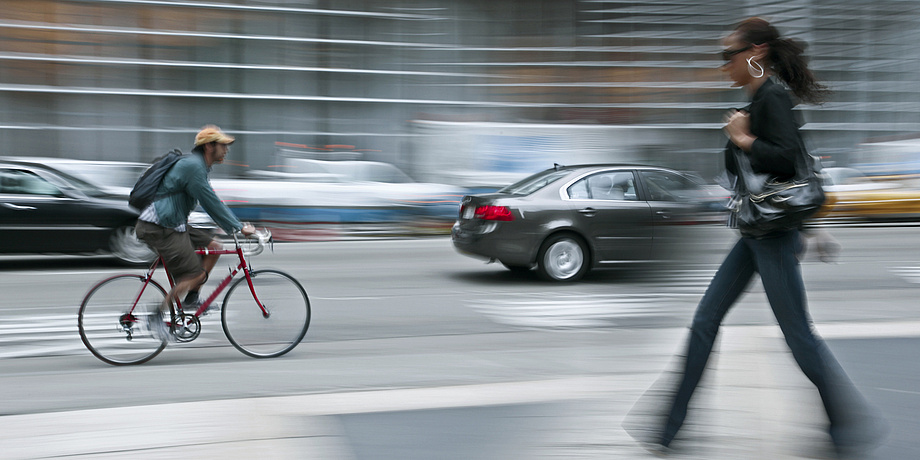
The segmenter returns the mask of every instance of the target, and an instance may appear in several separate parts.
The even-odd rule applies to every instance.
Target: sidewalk
[[[655,372],[615,371],[611,374],[518,382],[207,401],[0,417],[0,457],[7,459],[68,458],[118,459],[169,459],[173,458],[382,460],[441,459],[651,459],[621,428],[622,419],[638,398],[659,375]],[[685,431],[689,448],[676,459],[803,459],[825,442],[822,409],[815,390],[794,364],[775,326],[738,326],[723,328],[715,365],[695,397],[695,407]],[[875,325],[831,324],[817,327],[824,337],[917,336],[918,323],[879,323]],[[662,369],[661,363],[649,362],[649,368]],[[632,362],[625,369],[641,368]],[[661,345],[673,351],[671,343]]]

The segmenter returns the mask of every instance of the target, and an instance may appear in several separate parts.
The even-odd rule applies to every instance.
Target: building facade
[[[419,123],[466,124],[471,123],[622,126],[640,127],[627,144],[646,161],[688,169],[717,169],[723,139],[719,123],[724,110],[744,104],[745,95],[730,87],[719,71],[719,39],[738,20],[754,15],[767,17],[787,35],[809,42],[808,53],[820,78],[836,92],[825,105],[801,107],[811,150],[844,165],[850,151],[861,142],[919,133],[918,50],[910,37],[920,34],[920,6],[914,0],[878,0],[869,9],[864,2],[821,0],[750,1],[452,0],[220,0],[206,1],[134,0],[5,0],[0,28],[0,154],[147,161],[177,146],[187,151],[194,133],[205,123],[215,123],[238,137],[231,156],[236,165],[222,172],[231,175],[270,165],[278,145],[302,146],[303,150],[358,152],[365,158],[392,162],[412,171],[445,130],[418,129]]]

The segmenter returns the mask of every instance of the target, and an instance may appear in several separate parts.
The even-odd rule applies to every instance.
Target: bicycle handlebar
[[[252,249],[244,249],[242,253],[246,256],[255,256],[261,254],[264,250],[266,243],[270,242],[272,234],[267,228],[263,228],[261,232],[258,230],[247,238],[257,240],[257,246]],[[242,234],[238,232],[232,235],[236,247],[240,247],[240,238],[237,236]]]

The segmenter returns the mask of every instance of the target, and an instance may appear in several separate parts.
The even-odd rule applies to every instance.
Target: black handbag
[[[731,204],[733,225],[745,235],[759,237],[776,232],[800,228],[805,220],[817,212],[825,201],[825,196],[816,159],[808,154],[800,138],[799,152],[796,156],[795,175],[790,179],[782,180],[768,174],[754,172],[748,157],[740,148],[730,143],[736,162],[737,175],[735,187],[735,195]]]

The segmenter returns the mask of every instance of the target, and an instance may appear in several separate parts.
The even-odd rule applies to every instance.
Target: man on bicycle
[[[158,316],[168,311],[170,301],[177,301],[184,294],[183,310],[197,310],[199,289],[205,283],[219,256],[215,254],[200,256],[195,252],[198,247],[205,247],[215,250],[223,248],[210,230],[193,227],[188,224],[188,217],[199,203],[214,221],[228,234],[240,231],[247,236],[255,233],[253,225],[241,223],[224,203],[219,199],[209,183],[208,174],[214,164],[222,163],[235,139],[223,133],[217,126],[207,125],[196,135],[192,154],[177,161],[164,177],[156,195],[161,197],[141,211],[136,227],[136,236],[153,248],[163,260],[175,283]],[[162,320],[156,320],[154,325],[162,334],[165,324]]]

